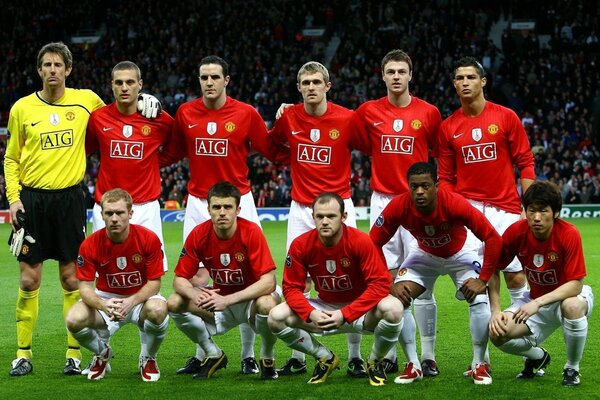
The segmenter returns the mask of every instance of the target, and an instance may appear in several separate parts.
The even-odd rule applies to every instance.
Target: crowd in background
[[[4,32],[0,45],[4,59],[0,74],[0,126],[6,126],[9,108],[17,99],[41,88],[35,65],[38,48],[50,40],[68,40],[72,35],[102,33],[99,42],[70,46],[74,54],[74,69],[66,83],[69,87],[94,89],[107,103],[113,102],[110,84],[110,70],[119,60],[130,59],[141,67],[145,91],[160,98],[166,111],[174,116],[179,105],[200,95],[197,70],[200,58],[215,53],[230,62],[229,95],[255,106],[269,127],[273,124],[276,110],[282,102],[295,103],[302,100],[296,88],[296,72],[305,61],[316,60],[327,63],[333,84],[328,96],[331,101],[353,109],[366,100],[385,96],[386,90],[381,78],[380,61],[386,52],[397,47],[408,52],[413,60],[412,94],[437,106],[445,118],[460,106],[451,81],[452,61],[467,54],[479,58],[488,72],[487,99],[511,107],[522,119],[534,153],[538,178],[552,180],[560,186],[567,204],[600,203],[599,75],[598,10],[595,1],[534,2],[530,0],[489,5],[475,1],[429,0],[414,4],[401,1],[373,2],[357,0],[312,1],[296,2],[288,0],[252,1],[198,1],[150,3],[141,9],[133,3],[81,1],[69,7],[56,7],[52,1],[34,0],[26,7],[6,5],[0,18]],[[248,159],[252,189],[257,206],[289,206],[291,182],[288,168],[277,168],[258,153]],[[162,169],[162,204],[171,199],[184,207],[189,177],[186,160]],[[368,156],[353,152],[351,185],[356,206],[368,206],[370,195],[370,164]],[[89,159],[84,183],[92,197],[99,161],[94,154]],[[535,20],[535,30],[496,29],[497,23],[509,20]],[[304,28],[324,27],[324,34],[318,38],[302,34]],[[0,208],[7,208],[4,177],[0,175]],[[342,40],[333,53],[327,47],[333,37]],[[5,142],[0,140],[0,157],[4,157]]]

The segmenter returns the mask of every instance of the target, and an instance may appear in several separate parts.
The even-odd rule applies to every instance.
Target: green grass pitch
[[[365,379],[351,379],[345,374],[346,349],[345,336],[331,336],[323,339],[343,360],[343,368],[333,373],[325,384],[313,386],[306,383],[315,362],[308,358],[309,374],[264,383],[256,376],[244,376],[240,374],[239,337],[237,329],[215,339],[229,357],[228,369],[218,371],[210,380],[198,381],[186,376],[178,376],[174,373],[194,352],[193,344],[171,324],[158,358],[162,376],[158,383],[143,383],[137,369],[139,341],[136,327],[128,326],[117,333],[111,341],[114,350],[113,371],[100,382],[90,382],[82,376],[68,377],[62,375],[65,347],[65,328],[62,319],[62,301],[55,261],[46,262],[40,298],[40,315],[34,335],[34,373],[26,377],[12,378],[7,375],[16,350],[15,307],[19,273],[17,264],[6,247],[0,254],[0,293],[5,293],[0,305],[0,321],[3,328],[0,337],[0,399],[75,399],[100,397],[138,399],[274,399],[413,399],[426,396],[431,399],[460,399],[481,398],[508,399],[523,398],[586,399],[599,398],[600,377],[595,376],[600,342],[597,313],[591,317],[586,348],[581,365],[582,383],[580,387],[566,388],[561,385],[562,370],[565,359],[565,350],[561,332],[557,331],[544,345],[552,354],[552,362],[544,377],[528,381],[517,381],[514,375],[522,369],[522,360],[518,357],[506,355],[491,346],[493,385],[479,388],[461,374],[472,360],[468,326],[468,313],[466,303],[455,300],[450,279],[442,277],[437,283],[435,292],[439,313],[438,321],[437,358],[441,372],[439,376],[408,385],[396,385],[392,381],[384,387],[372,388]],[[600,224],[598,219],[573,219],[582,233],[588,274],[585,282],[598,291],[600,279],[597,269],[600,264]],[[163,280],[162,293],[167,297],[171,292],[172,272],[182,245],[182,223],[164,223],[170,270]],[[279,283],[285,252],[285,222],[264,222],[263,226],[278,267]],[[277,364],[281,365],[291,352],[279,341],[276,350]],[[365,336],[362,345],[363,358],[368,356],[372,338]],[[7,241],[9,225],[1,225],[0,236]],[[367,221],[360,221],[359,228],[368,230]],[[84,350],[84,362],[89,361],[90,353]],[[256,354],[260,350],[257,338]]]

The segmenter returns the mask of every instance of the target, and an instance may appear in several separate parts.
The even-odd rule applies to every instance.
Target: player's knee
[[[265,295],[260,297],[255,300],[256,307],[256,311],[258,314],[267,315],[278,303],[277,298],[269,294],[270,295]]]
[[[504,272],[504,278],[508,289],[516,289],[521,288],[526,285],[526,279],[525,275],[523,271],[516,272]]]
[[[164,300],[158,299],[151,299],[145,302],[143,313],[143,318],[157,325],[162,324],[167,316],[168,312],[167,304]]]
[[[286,323],[287,320],[291,314],[291,309],[286,303],[282,303],[272,308],[268,314],[268,324],[270,328],[273,332],[278,332],[282,330],[287,326]]]
[[[421,306],[436,305],[435,297],[434,296],[432,290],[428,289],[416,298],[414,300],[414,304],[417,305]]]
[[[563,316],[568,319],[576,319],[584,317],[586,312],[587,307],[587,303],[576,296],[565,299],[561,302],[561,312]]]
[[[400,322],[403,316],[404,308],[401,301],[393,296],[389,295],[378,303],[377,309],[382,319],[390,323],[394,323],[395,324]]]
[[[67,329],[71,332],[78,332],[87,326],[88,316],[85,307],[82,302],[74,304],[68,312],[65,318],[65,322]]]
[[[177,293],[172,293],[169,297],[167,301],[167,306],[168,312],[173,313],[181,313],[186,311],[186,305],[187,303],[182,296]]]

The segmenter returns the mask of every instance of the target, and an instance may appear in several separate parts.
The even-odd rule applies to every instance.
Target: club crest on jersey
[[[231,261],[230,255],[227,253],[225,253],[220,255],[220,261],[222,265],[228,267]]]
[[[124,125],[123,128],[122,132],[124,137],[126,138],[130,138],[133,134],[133,127],[130,125]]]
[[[232,122],[229,122],[225,123],[225,130],[230,133],[234,130],[235,130],[236,125]]]
[[[236,252],[235,257],[236,261],[239,263],[243,262],[245,258],[244,253],[240,252]]]
[[[320,137],[320,129],[319,129],[313,128],[315,129],[311,129],[310,134],[310,139],[314,142],[315,142],[319,141]]]
[[[499,132],[499,128],[496,124],[492,124],[488,126],[487,130],[490,134],[494,135]]]
[[[540,268],[544,263],[544,256],[541,254],[535,254],[533,257],[533,264],[538,268]]]
[[[143,259],[141,255],[138,253],[137,253],[132,256],[132,261],[137,264],[141,263]]]
[[[217,131],[217,126],[216,122],[209,122],[207,123],[207,127],[206,129],[208,134],[210,135],[214,135]]]
[[[329,137],[333,140],[337,140],[339,138],[340,134],[339,130],[335,129],[332,129],[329,133]]]
[[[435,230],[434,226],[430,225],[425,225],[424,228],[425,232],[428,236],[432,236],[435,235]]]
[[[60,123],[60,119],[58,113],[51,113],[49,119],[50,123],[54,126],[58,125]]]
[[[326,268],[329,273],[334,273],[336,269],[336,261],[334,260],[326,260]]]
[[[351,264],[350,258],[344,257],[340,260],[341,262],[341,266],[344,268],[349,267]]]
[[[151,127],[147,126],[149,125],[144,125],[141,129],[142,134],[145,136],[146,136],[150,135],[151,131]]]
[[[396,132],[400,132],[403,128],[403,120],[399,119],[395,119],[393,122],[392,126],[394,131]]]
[[[555,252],[552,251],[548,253],[547,257],[550,262],[554,262],[558,261],[559,255]]]
[[[473,140],[478,141],[480,141],[482,137],[482,132],[481,128],[474,128],[472,131],[472,136]]]
[[[65,115],[66,119],[69,121],[73,121],[75,118],[75,113],[71,111],[68,111]]]
[[[379,227],[383,226],[384,222],[384,217],[383,215],[379,215],[379,216],[376,221],[375,224],[378,228]]]
[[[416,119],[411,122],[411,127],[415,130],[419,130],[422,126],[422,122],[420,120]]]
[[[127,261],[126,257],[117,257],[116,262],[116,264],[119,269],[124,270],[127,266]]]

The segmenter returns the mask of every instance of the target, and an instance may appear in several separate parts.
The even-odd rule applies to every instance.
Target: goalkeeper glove
[[[159,100],[155,96],[143,93],[140,93],[138,97],[137,108],[138,110],[144,117],[152,119],[156,118],[162,111],[162,106]]]
[[[31,235],[25,231],[25,228],[21,228],[15,232],[11,233],[9,240],[11,254],[16,257],[17,257],[21,254],[24,244],[28,245],[28,247],[37,242]]]

